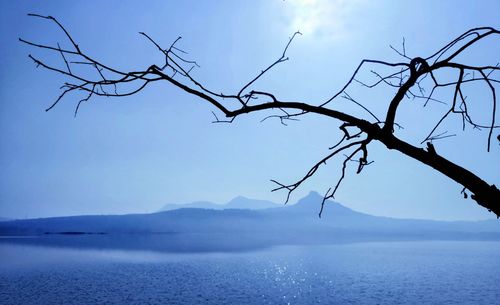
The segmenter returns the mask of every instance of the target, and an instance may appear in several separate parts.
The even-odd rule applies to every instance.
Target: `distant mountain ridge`
[[[264,200],[252,199],[240,196],[234,198],[225,204],[221,204],[207,201],[200,201],[189,203],[180,204],[176,203],[172,203],[164,205],[159,211],[169,211],[184,208],[192,208],[211,209],[215,210],[232,209],[243,209],[256,210],[267,209],[272,208],[283,207],[283,206],[270,201]]]
[[[278,238],[291,238],[294,242],[300,240],[304,242],[315,239],[326,241],[334,239],[355,238],[375,239],[379,238],[444,239],[489,239],[500,240],[500,222],[495,220],[477,221],[455,221],[451,222],[380,217],[357,212],[333,201],[326,201],[322,218],[317,218],[322,196],[313,191],[295,204],[282,207],[266,208],[270,203],[266,201],[256,201],[242,197],[238,197],[227,204],[224,209],[190,208],[181,208],[149,214],[58,217],[9,221],[0,223],[0,235],[34,235],[70,232],[75,233],[138,234],[178,233],[217,234],[236,233],[274,235]],[[259,210],[241,209],[256,202],[260,202]]]

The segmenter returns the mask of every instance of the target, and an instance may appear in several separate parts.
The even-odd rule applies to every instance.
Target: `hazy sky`
[[[404,36],[408,55],[425,57],[465,30],[478,26],[500,27],[499,1],[273,1],[194,1],[0,1],[0,21],[0,217],[33,217],[84,214],[147,212],[156,211],[165,203],[203,200],[225,202],[238,195],[282,202],[287,194],[270,192],[274,185],[268,179],[289,183],[301,177],[339,139],[338,122],[311,115],[284,128],[278,121],[269,120],[261,123],[264,113],[241,117],[232,124],[211,124],[213,107],[165,83],[156,83],[133,97],[114,99],[95,99],[83,105],[77,118],[73,118],[74,107],[81,96],[70,96],[48,114],[44,110],[59,94],[63,78],[35,66],[27,57],[30,52],[57,65],[63,64],[59,56],[31,48],[18,42],[17,37],[70,47],[54,24],[25,16],[31,12],[55,16],[66,26],[82,49],[103,62],[127,70],[143,68],[163,60],[157,51],[137,33],[144,30],[167,47],[178,35],[184,36],[180,46],[202,65],[193,73],[213,90],[233,93],[279,56],[290,35],[297,30],[304,32],[289,49],[290,61],[279,66],[255,87],[273,92],[283,99],[319,103],[341,87],[362,58],[401,60],[388,46],[400,47]],[[371,214],[399,217],[443,219],[479,219],[494,217],[470,200],[463,200],[460,195],[461,186],[438,173],[396,152],[389,152],[380,145],[370,144],[370,158],[376,161],[359,176],[351,170],[335,199],[351,208]],[[486,132],[467,131],[464,136],[446,139],[435,143],[439,152],[493,183],[500,184],[500,146],[495,141],[490,153],[486,153]],[[424,109],[420,100],[406,100],[398,120],[406,128],[397,135],[418,145],[435,121],[446,109],[444,105],[432,104]],[[312,179],[295,192],[292,202],[313,190],[323,193],[340,177],[339,163],[331,162]],[[389,89],[370,91],[355,89],[348,92],[381,115],[395,91]],[[495,64],[499,61],[500,45],[498,38],[479,45],[462,60],[467,62]],[[491,101],[483,86],[465,89],[479,118],[491,110]],[[446,124],[451,130],[460,131],[461,119],[456,117]],[[346,101],[338,101],[338,108],[354,111]]]

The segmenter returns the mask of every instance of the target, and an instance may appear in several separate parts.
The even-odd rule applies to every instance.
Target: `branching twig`
[[[177,38],[168,48],[164,48],[146,33],[140,32],[164,56],[164,62],[159,65],[154,64],[137,71],[124,71],[109,66],[86,54],[60,22],[53,17],[34,14],[28,15],[54,22],[72,45],[67,49],[44,44],[36,43],[23,39],[18,39],[33,48],[59,54],[62,59],[65,69],[55,66],[29,54],[36,66],[62,75],[70,79],[61,86],[62,92],[46,110],[51,110],[71,92],[83,92],[87,95],[76,104],[75,116],[83,103],[97,97],[121,97],[136,94],[153,82],[164,81],[211,104],[228,119],[220,119],[214,111],[215,123],[231,123],[238,116],[260,111],[272,111],[262,121],[271,118],[278,118],[282,124],[305,114],[319,115],[339,121],[342,134],[340,141],[330,148],[330,153],[313,165],[303,177],[294,183],[286,185],[272,180],[278,186],[272,191],[287,190],[286,203],[293,191],[316,173],[320,166],[341,152],[349,151],[342,164],[341,175],[335,186],[327,191],[321,204],[320,217],[326,200],[333,198],[345,176],[348,162],[354,161],[358,163],[356,172],[360,173],[366,165],[371,164],[367,160],[368,151],[367,146],[371,141],[378,141],[390,149],[394,149],[435,169],[460,184],[471,193],[471,197],[479,204],[500,215],[500,191],[471,172],[437,154],[431,141],[456,136],[445,131],[434,135],[441,123],[455,114],[461,117],[463,130],[467,124],[478,129],[488,129],[487,151],[491,150],[491,138],[496,127],[496,87],[500,82],[497,75],[500,70],[499,64],[479,66],[461,64],[453,61],[475,44],[489,37],[498,37],[500,31],[489,27],[474,28],[462,34],[428,57],[411,58],[407,55],[404,38],[401,51],[391,46],[405,61],[396,63],[367,59],[361,61],[345,84],[329,98],[319,103],[308,103],[297,101],[284,101],[274,94],[255,88],[257,81],[279,64],[288,60],[286,53],[299,32],[294,33],[286,44],[280,57],[241,87],[237,93],[227,94],[209,89],[192,75],[193,69],[201,66],[195,61],[185,57],[188,53],[177,46],[181,38]],[[401,103],[407,98],[425,99],[424,108],[430,101],[445,103],[442,99],[435,99],[437,92],[449,86],[455,87],[450,106],[421,144],[427,143],[427,150],[412,145],[395,136],[395,127],[402,128],[397,122],[397,112]],[[365,104],[354,99],[346,91],[357,84],[365,88],[373,88],[383,83],[396,92],[388,104],[385,117],[382,121]],[[491,120],[486,124],[478,123],[469,110],[472,105],[467,99],[463,91],[463,84],[477,82],[486,84],[491,92],[492,100]],[[336,109],[330,103],[339,97],[346,99],[360,107],[370,115],[369,121]],[[366,66],[381,67],[390,71],[382,73],[370,70],[377,79],[372,84],[363,80],[361,72]],[[436,72],[444,70],[457,74],[457,82],[441,81]],[[90,71],[78,73],[81,69],[72,69],[72,65],[80,65],[85,70],[87,66]],[[357,154],[361,154],[358,160],[352,160]]]

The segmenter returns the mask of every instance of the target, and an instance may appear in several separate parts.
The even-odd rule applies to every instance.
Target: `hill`
[[[8,221],[0,223],[0,236],[38,236],[44,237],[33,240],[22,238],[23,242],[53,242],[63,240],[53,236],[66,236],[64,243],[75,243],[80,247],[84,240],[90,244],[98,240],[102,241],[101,247],[128,247],[140,240],[140,247],[155,247],[192,248],[219,248],[222,244],[229,248],[239,249],[282,244],[322,244],[343,242],[407,240],[500,240],[500,222],[495,220],[479,221],[439,221],[389,218],[370,215],[355,211],[333,201],[326,201],[322,219],[318,217],[319,205],[323,197],[313,191],[294,205],[256,210],[242,209],[216,209],[184,208],[147,214],[79,216],[46,218]],[[225,207],[246,206],[253,202],[242,198],[229,202]],[[267,206],[265,200],[261,207]],[[79,239],[72,238],[79,234]]]
[[[235,198],[224,204],[215,203],[207,201],[200,201],[189,203],[180,204],[176,203],[172,203],[164,205],[159,211],[167,211],[179,209],[184,208],[191,208],[212,209],[216,210],[231,209],[241,209],[258,210],[271,208],[282,207],[282,205],[279,205],[270,201],[253,199],[248,198],[241,196]]]

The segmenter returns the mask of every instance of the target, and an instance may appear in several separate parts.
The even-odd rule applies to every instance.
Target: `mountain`
[[[0,222],[0,236],[38,236],[38,238],[16,238],[15,242],[32,243],[71,243],[79,247],[83,245],[94,246],[96,241],[100,241],[99,247],[133,247],[141,249],[160,250],[197,249],[214,251],[225,250],[236,250],[284,244],[320,244],[365,241],[438,240],[500,240],[500,221],[495,220],[477,221],[439,221],[389,218],[370,215],[355,211],[333,201],[326,201],[322,217],[318,217],[322,196],[313,191],[295,204],[282,207],[268,208],[272,203],[264,201],[258,203],[259,210],[241,209],[249,205],[253,205],[256,201],[239,196],[225,205],[226,209],[184,208],[146,214],[57,217]],[[0,238],[0,243],[14,239]],[[212,206],[204,202],[201,206]],[[227,207],[239,207],[234,209]]]
[[[292,213],[303,213],[303,216],[318,218],[321,207],[321,203],[323,200],[323,196],[316,192],[312,191],[306,196],[298,200],[297,204],[290,205],[287,212]],[[323,219],[328,219],[328,220],[332,217],[338,218],[351,217],[364,217],[365,214],[358,212],[344,206],[339,203],[329,200],[327,200],[324,205],[322,216]]]
[[[231,200],[225,204],[221,204],[205,201],[201,201],[190,203],[179,204],[173,203],[164,205],[159,211],[169,211],[184,208],[192,208],[211,209],[215,210],[232,209],[241,209],[258,210],[271,208],[282,207],[282,205],[279,205],[270,201],[253,199],[247,198],[242,196],[238,196]]]
[[[279,205],[270,201],[265,200],[261,200],[251,199],[241,196],[239,196],[226,203],[225,208],[232,209],[241,209],[260,210],[265,209],[282,207],[282,205]]]
[[[449,232],[485,233],[490,232],[500,233],[500,221],[495,219],[478,221],[444,221],[413,219],[403,219],[370,215],[355,211],[337,202],[328,199],[325,203],[320,223],[325,226],[377,233],[384,233],[396,235],[427,235],[438,232],[442,233]],[[294,205],[285,210],[286,214],[300,214],[302,218],[309,218],[313,221],[318,218],[318,214],[320,210],[323,196],[315,192],[310,192],[307,196],[301,199]]]
[[[196,201],[198,202],[186,203],[182,204],[174,203],[165,204],[160,210],[161,211],[169,211],[184,208],[194,208],[207,209],[211,209],[218,210],[223,209],[223,205],[207,201]]]

